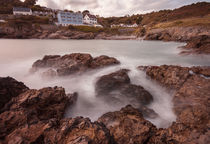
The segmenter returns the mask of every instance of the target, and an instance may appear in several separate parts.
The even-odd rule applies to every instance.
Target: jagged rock
[[[31,124],[39,122],[39,121],[48,120],[52,118],[61,119],[63,116],[66,106],[71,104],[74,102],[69,100],[75,100],[75,98],[76,94],[71,94],[67,95],[66,96],[64,88],[55,87],[53,88],[44,88],[40,90],[29,90],[21,94],[17,97],[14,97],[10,102],[5,105],[5,109],[7,109],[2,113],[0,115],[0,139],[4,138],[7,135],[12,131],[19,127],[23,125],[31,125]]]
[[[156,130],[157,130],[155,126],[143,118],[143,115],[136,109],[135,109],[131,106],[125,106],[127,107],[121,109],[120,111],[112,112],[107,113],[102,116],[98,119],[98,122],[101,122],[105,124],[106,126],[110,131],[117,143],[124,144],[144,143],[147,143],[148,139],[154,134],[155,134]]]
[[[188,51],[183,51],[182,54],[185,53],[183,54],[189,53],[204,54],[202,53],[206,54],[210,54],[210,36],[208,35],[200,35],[202,36],[198,36],[191,39],[187,44],[188,45],[181,47],[183,48],[187,50]]]
[[[61,121],[57,121],[54,119],[52,119],[46,123],[44,122],[40,122],[36,124],[33,124],[29,126],[26,125],[17,129],[7,136],[5,142],[8,143],[47,143],[52,144],[56,143],[69,144],[67,143],[76,144],[86,144],[90,143],[97,144],[111,144],[115,143],[113,138],[110,134],[108,129],[102,124],[96,122],[92,123],[88,118],[77,117],[77,118],[62,119]]]
[[[0,114],[2,110],[1,110],[7,102],[9,102],[12,98],[17,96],[22,93],[28,90],[29,88],[25,86],[22,82],[19,82],[14,79],[10,77],[5,77],[7,78],[0,77]]]
[[[62,56],[57,55],[51,56],[46,56],[41,60],[36,61],[33,65],[31,71],[34,72],[41,68],[50,68],[56,69],[57,73],[57,75],[62,76],[78,73],[81,73],[86,71],[90,69],[100,68],[106,66],[117,64],[119,64],[119,61],[114,58],[106,56],[102,56],[95,58],[91,58],[93,57],[89,54],[86,54],[75,53],[71,54]]]
[[[161,66],[148,66],[144,67],[140,66],[139,69],[142,70],[146,71],[146,73],[151,79],[155,80],[164,86],[174,89],[178,89],[182,86],[185,81],[190,75],[189,70],[190,72],[190,69],[186,67],[183,68],[178,66],[171,66],[163,65]]]
[[[124,69],[113,73],[100,77],[96,83],[96,89],[97,97],[99,97],[103,98],[109,102],[114,103],[122,102],[121,100],[121,98],[124,102],[126,98],[127,103],[126,104],[136,103],[136,105],[137,107],[141,105],[141,104],[145,105],[150,103],[153,99],[152,95],[142,87],[140,86],[134,85],[130,83],[130,80],[127,73],[129,71]]]
[[[200,143],[204,144],[210,142],[210,137],[209,139],[210,133],[209,131],[210,127],[210,120],[209,122],[210,116],[209,104],[210,92],[210,79],[203,76],[208,76],[210,67],[194,67],[190,68],[175,66],[162,66],[158,67],[140,67],[141,69],[146,70],[147,74],[153,79],[162,84],[168,88],[175,88],[175,92],[173,100],[174,106],[174,110],[177,115],[177,120],[169,128],[165,129],[159,129],[156,134],[151,137],[148,143],[185,143],[189,144],[194,143]],[[175,77],[169,73],[174,73]]]

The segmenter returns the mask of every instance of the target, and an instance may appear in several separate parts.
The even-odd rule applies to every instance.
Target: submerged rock
[[[123,69],[116,72],[106,75],[103,76],[98,79],[96,83],[96,89],[97,97],[100,97],[105,99],[105,100],[114,104],[115,103],[126,101],[125,105],[126,104],[130,104],[132,103],[135,104],[136,102],[137,107],[141,105],[145,105],[150,103],[153,99],[152,95],[142,87],[140,86],[134,85],[130,83],[130,79],[127,73],[128,71],[129,70]]]
[[[17,96],[22,93],[28,90],[29,88],[25,86],[22,82],[19,82],[14,79],[10,77],[5,77],[7,78],[0,77],[0,114],[2,110],[1,110],[7,102],[9,102],[12,98]]]
[[[57,75],[61,76],[69,75],[77,73],[82,73],[88,70],[99,68],[116,64],[117,64],[121,63],[116,59],[111,57],[105,56],[101,56],[94,58],[89,54],[74,53],[72,54],[61,56],[57,55],[51,56],[46,56],[41,60],[36,61],[33,65],[31,71],[34,72],[35,72],[41,68],[55,69],[57,74]],[[54,72],[55,71],[50,70],[50,74],[56,75]],[[44,75],[48,73],[49,72],[45,72]]]

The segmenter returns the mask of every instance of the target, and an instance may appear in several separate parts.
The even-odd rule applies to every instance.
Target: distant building
[[[29,8],[15,7],[13,9],[13,14],[16,15],[32,15],[32,10]]]
[[[33,15],[36,16],[53,16],[51,17],[55,18],[55,13],[53,12],[49,12],[45,11],[47,12],[39,11],[33,11]]]
[[[124,27],[131,28],[138,27],[138,25],[136,23],[131,25],[127,24],[123,24],[115,25],[116,24],[111,25],[112,29],[114,27]]]
[[[73,25],[83,25],[83,15],[82,13],[78,13],[68,12],[60,11],[60,13],[59,11],[57,15],[58,21],[58,23],[56,24],[64,26]]]
[[[84,24],[88,24],[92,25],[97,24],[97,20],[96,16],[92,15],[88,13],[84,15],[83,16],[83,22]]]

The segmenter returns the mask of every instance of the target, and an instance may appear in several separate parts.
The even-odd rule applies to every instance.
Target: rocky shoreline
[[[113,112],[109,112],[99,117],[97,121],[93,122],[88,118],[79,117],[73,118],[64,118],[64,114],[67,106],[74,106],[79,95],[76,91],[66,95],[64,88],[58,87],[49,87],[38,90],[30,89],[21,82],[9,77],[0,79],[0,143],[7,143],[11,144],[22,143],[61,143],[82,144],[86,143],[101,144],[128,144],[143,143],[148,144],[159,143],[157,144],[166,143],[170,144],[185,143],[194,143],[205,144],[210,142],[210,112],[209,108],[210,88],[210,67],[184,67],[169,65],[161,66],[139,66],[138,69],[145,72],[149,79],[158,83],[169,90],[175,91],[173,97],[174,111],[178,117],[169,128],[158,128],[144,117],[149,117],[153,118],[159,116],[155,112],[147,107],[153,100],[153,96],[141,86],[131,84],[128,74],[129,70],[123,69],[110,74],[101,76],[96,83],[96,89],[97,97],[108,100],[114,104],[125,98],[129,101],[136,101],[135,105],[129,105],[118,111]],[[33,65],[33,69],[37,70],[41,67],[53,69],[57,73],[61,68],[67,70],[71,70],[61,76],[70,75],[76,73],[82,73],[93,68],[98,68],[121,63],[114,58],[103,56],[95,58],[87,54],[71,54],[63,56],[46,56],[41,60],[36,61]],[[114,93],[116,89],[119,93]]]
[[[148,30],[145,35],[144,39],[147,40],[154,40],[169,41],[186,42],[187,44],[187,45],[182,47],[181,46],[182,50],[181,54],[210,54],[210,30],[209,28],[196,26],[197,27],[174,27],[162,29],[156,29]]]

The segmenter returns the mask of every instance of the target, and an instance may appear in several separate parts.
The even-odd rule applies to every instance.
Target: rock
[[[205,144],[210,142],[209,138],[210,134],[209,130],[210,128],[210,120],[209,122],[210,116],[209,104],[210,90],[210,79],[207,77],[209,73],[210,67],[193,67],[189,68],[176,66],[161,66],[159,67],[139,67],[142,69],[146,70],[146,73],[158,82],[170,89],[172,88],[175,90],[174,95],[173,101],[174,105],[174,110],[177,116],[177,120],[169,128],[165,129],[159,129],[156,134],[151,137],[148,143],[190,143],[188,144],[195,143],[201,143]],[[173,71],[176,76],[172,76]]]
[[[19,82],[14,79],[10,77],[5,77],[7,78],[0,77],[0,114],[2,110],[1,110],[7,102],[9,102],[12,98],[17,96],[22,93],[28,90],[29,88],[26,86],[21,82]]]
[[[129,71],[125,69],[123,69],[116,72],[106,75],[103,76],[98,79],[96,83],[96,89],[97,97],[99,97],[103,98],[109,102],[114,103],[122,102],[121,100],[125,101],[125,98],[127,102],[126,104],[136,103],[136,105],[137,107],[141,105],[141,104],[145,105],[150,103],[153,99],[152,95],[143,88],[143,87],[131,84],[127,72]]]
[[[110,134],[108,129],[102,124],[96,122],[92,123],[89,119],[80,117],[76,118],[62,119],[61,121],[57,121],[53,119],[52,119],[46,123],[41,122],[36,124],[32,124],[31,126],[24,126],[14,131],[9,135],[6,138],[5,142],[8,143],[47,143],[52,144],[56,143],[69,144],[67,143],[76,144],[86,144],[90,143],[97,144],[111,144],[115,143],[113,138]]]
[[[183,48],[189,51],[183,51],[182,53],[186,54],[187,53],[205,54],[210,54],[210,35],[200,35],[202,36],[198,36],[193,38],[188,42],[187,41],[187,45],[182,47]]]
[[[7,110],[0,114],[0,139],[4,138],[7,134],[23,125],[29,125],[42,121],[48,120],[52,118],[56,118],[58,120],[62,118],[65,111],[65,108],[69,105],[73,103],[73,102],[69,100],[73,100],[76,98],[71,98],[76,96],[76,94],[67,95],[66,96],[64,88],[55,87],[53,88],[44,88],[40,90],[29,90],[21,94],[17,97],[14,97],[10,102],[5,105],[6,109]],[[5,126],[6,123],[6,128]]]
[[[121,109],[120,111],[112,112],[107,113],[102,116],[98,119],[98,122],[101,122],[105,124],[106,126],[110,131],[117,143],[124,144],[144,143],[147,143],[148,139],[154,134],[155,134],[156,130],[157,130],[155,126],[143,118],[143,115],[136,109],[135,109],[131,106],[125,106],[127,107]]]
[[[99,68],[116,64],[119,64],[119,61],[114,58],[106,56],[102,56],[95,58],[91,58],[93,57],[89,54],[86,54],[75,53],[71,54],[62,56],[56,55],[50,56],[46,56],[41,60],[36,61],[33,65],[31,71],[34,72],[35,72],[41,68],[44,68],[55,69],[57,73],[57,75],[62,76],[78,73],[82,73],[88,70]],[[56,75],[54,71],[52,73],[52,70],[48,70],[45,74]]]
[[[53,78],[57,76],[57,72],[56,71],[52,69],[48,69],[48,70],[42,73],[42,77],[45,78]]]
[[[182,86],[185,81],[190,75],[189,70],[190,72],[190,69],[186,67],[183,68],[178,66],[171,66],[164,65],[160,66],[148,66],[144,67],[140,66],[139,69],[142,70],[146,71],[146,74],[152,79],[158,82],[164,86],[165,86],[172,89],[178,89]]]

